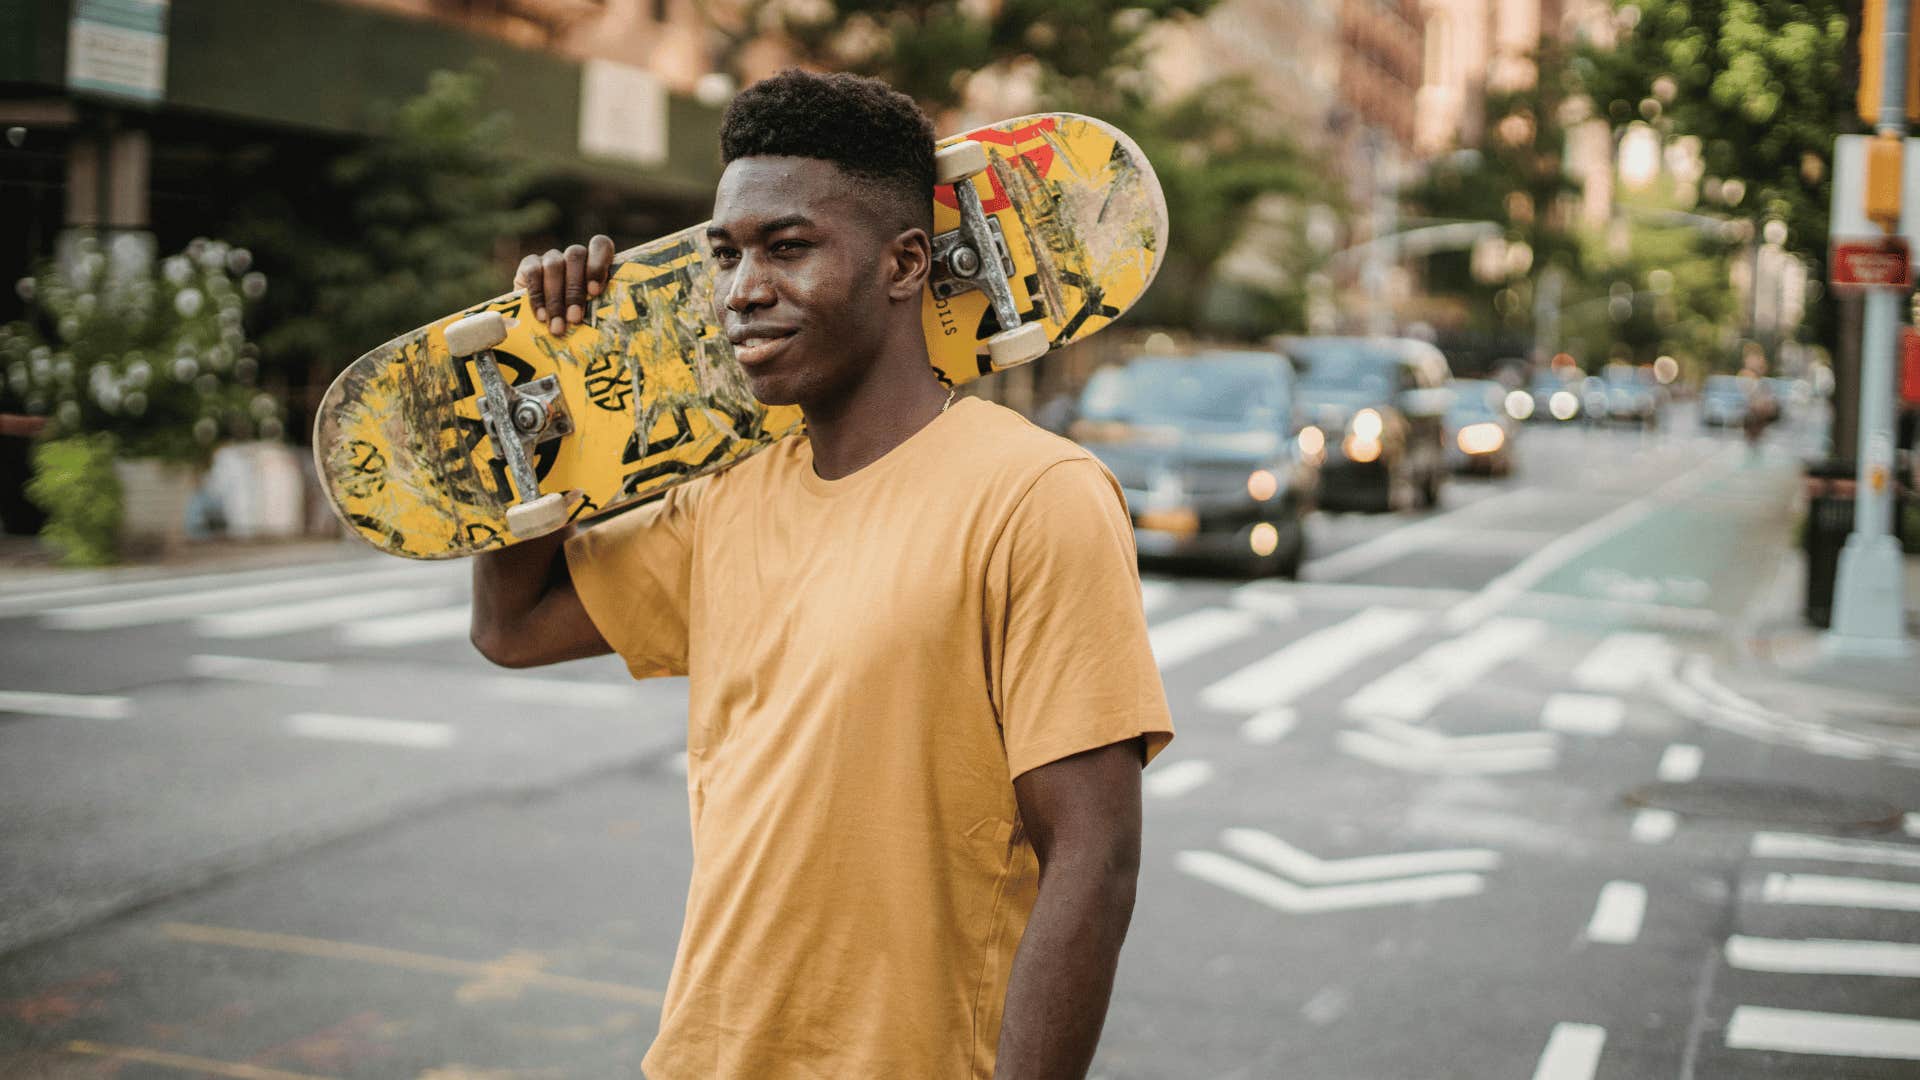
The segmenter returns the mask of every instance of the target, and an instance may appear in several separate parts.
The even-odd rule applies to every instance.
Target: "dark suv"
[[[1451,400],[1448,363],[1436,347],[1418,340],[1389,338],[1302,337],[1278,341],[1297,370],[1301,420],[1319,434],[1302,436],[1324,444],[1320,505],[1326,508],[1384,511],[1437,504],[1447,472],[1445,417]]]

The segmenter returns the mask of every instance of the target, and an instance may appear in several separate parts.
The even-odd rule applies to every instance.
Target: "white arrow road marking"
[[[1759,832],[1752,836],[1749,853],[1756,858],[1799,859],[1859,863],[1920,868],[1920,849],[1904,845],[1860,840],[1842,840],[1824,837],[1774,832]]]
[[[1730,966],[1746,970],[1806,974],[1920,977],[1920,945],[1885,941],[1816,939],[1800,940],[1767,939],[1735,935],[1727,938],[1725,954]]]
[[[1624,881],[1610,881],[1603,886],[1585,934],[1588,940],[1600,943],[1627,944],[1636,940],[1641,928],[1646,908],[1646,892],[1643,885]]]
[[[1675,651],[1662,634],[1643,632],[1625,632],[1612,634],[1602,639],[1572,671],[1573,683],[1585,690],[1615,693],[1627,693],[1637,690],[1651,673],[1671,665]]]
[[[226,614],[204,616],[193,621],[193,630],[201,636],[220,638],[249,638],[310,630],[365,616],[382,615],[444,602],[451,590],[441,588],[384,590],[323,598],[296,604],[282,604]]]
[[[1260,628],[1261,620],[1255,615],[1242,611],[1219,608],[1206,608],[1183,615],[1154,626],[1149,631],[1150,645],[1160,671],[1165,671],[1196,657],[1251,635]]]
[[[1199,697],[1207,708],[1225,711],[1253,712],[1293,702],[1332,679],[1362,659],[1395,646],[1415,633],[1428,619],[1427,613],[1386,608],[1370,608],[1334,625],[1299,638],[1282,649],[1205,688]]]
[[[391,647],[443,640],[452,640],[468,636],[471,624],[471,605],[463,603],[455,606],[388,617],[360,620],[344,624],[338,628],[338,637],[344,644],[361,647]]]
[[[1699,746],[1688,744],[1671,744],[1664,751],[1657,767],[1657,776],[1660,781],[1671,783],[1687,783],[1698,777],[1703,761],[1703,754]]]
[[[1591,1024],[1562,1022],[1555,1025],[1533,1073],[1533,1080],[1590,1080],[1595,1071],[1606,1040],[1606,1028]]]
[[[1851,907],[1920,912],[1920,885],[1874,879],[1805,874],[1769,873],[1763,880],[1761,897],[1764,902],[1791,904]]]
[[[1336,745],[1343,752],[1381,766],[1406,771],[1462,775],[1508,773],[1550,768],[1556,761],[1555,736],[1541,731],[1451,737],[1434,731],[1389,720],[1373,720],[1362,730],[1344,730],[1336,733]]]
[[[1602,737],[1616,734],[1624,719],[1626,711],[1624,701],[1614,696],[1571,693],[1555,693],[1549,697],[1542,710],[1540,723],[1548,729],[1568,734]]]
[[[1381,882],[1304,888],[1215,852],[1186,850],[1176,853],[1176,865],[1183,872],[1290,914],[1306,914],[1421,902],[1475,895],[1484,890],[1484,878],[1476,873],[1450,873]]]
[[[1214,767],[1205,760],[1186,759],[1171,762],[1148,771],[1141,782],[1146,796],[1156,798],[1175,798],[1186,794],[1210,781],[1214,774]]]
[[[0,692],[0,713],[7,713],[66,718],[120,720],[131,716],[131,699],[118,696],[88,695],[7,690]]]
[[[1631,836],[1636,843],[1655,844],[1664,843],[1676,833],[1678,821],[1677,815],[1670,811],[1650,808],[1638,810],[1631,824]]]
[[[316,713],[301,713],[289,717],[286,724],[293,734],[303,737],[329,740],[358,742],[421,749],[441,749],[451,744],[455,737],[454,729],[448,724],[419,721],[410,721]]]
[[[188,670],[194,676],[281,686],[316,687],[326,685],[332,676],[331,667],[324,663],[277,660],[248,657],[200,654],[189,657]]]
[[[1530,648],[1547,635],[1546,623],[1533,619],[1504,618],[1491,620],[1460,636],[1432,646],[1418,656],[1367,685],[1344,704],[1346,715],[1357,718],[1381,717],[1409,721],[1423,720],[1447,697],[1482,680],[1493,669]]]
[[[1324,885],[1449,872],[1493,870],[1500,865],[1500,854],[1488,849],[1454,849],[1325,860],[1309,854],[1264,831],[1247,828],[1228,828],[1222,832],[1222,845],[1238,855],[1260,863],[1305,885]]]
[[[1261,711],[1241,724],[1240,732],[1243,740],[1256,745],[1270,745],[1278,742],[1291,732],[1297,724],[1297,714],[1295,709],[1285,706]]]
[[[1742,1005],[1736,1008],[1727,1026],[1726,1045],[1730,1048],[1920,1061],[1920,1021],[1902,1019],[1813,1012]]]

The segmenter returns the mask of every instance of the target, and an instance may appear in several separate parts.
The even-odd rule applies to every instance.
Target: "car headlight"
[[[1554,393],[1549,400],[1549,411],[1556,419],[1564,421],[1572,419],[1579,411],[1579,400],[1571,391],[1561,390]]]
[[[1280,481],[1274,472],[1262,469],[1251,473],[1247,481],[1247,491],[1254,500],[1263,502],[1271,499],[1277,495],[1280,487]]]
[[[1535,405],[1532,396],[1525,391],[1516,389],[1510,392],[1505,399],[1505,408],[1509,416],[1516,420],[1525,420],[1531,417],[1535,410]]]
[[[1457,444],[1464,453],[1474,455],[1491,453],[1499,449],[1505,441],[1505,433],[1496,422],[1482,422],[1469,425],[1461,429],[1456,438]]]
[[[1383,431],[1384,425],[1380,414],[1372,408],[1365,408],[1355,414],[1350,423],[1351,431],[1354,437],[1361,442],[1377,442]]]
[[[1383,445],[1376,439],[1363,439],[1356,434],[1347,436],[1343,443],[1343,449],[1348,459],[1354,462],[1364,464],[1373,462],[1380,457]]]
[[[1317,459],[1324,450],[1326,440],[1324,432],[1317,426],[1309,425],[1302,428],[1297,437],[1298,444],[1303,457],[1309,460]]]

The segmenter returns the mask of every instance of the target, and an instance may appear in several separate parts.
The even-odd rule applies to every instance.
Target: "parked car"
[[[1278,343],[1293,361],[1298,373],[1304,437],[1323,442],[1326,457],[1321,472],[1320,504],[1328,508],[1388,511],[1412,505],[1437,505],[1447,473],[1445,420],[1450,373],[1444,356],[1434,346],[1414,339],[1315,337],[1280,339]]]
[[[1605,389],[1606,419],[1620,423],[1633,423],[1643,428],[1657,427],[1659,399],[1655,386],[1650,378],[1644,378],[1640,369],[1625,363],[1615,363],[1606,365],[1602,375]]]
[[[1123,487],[1133,519],[1137,549],[1143,558],[1193,559],[1227,563],[1252,573],[1296,575],[1306,555],[1305,517],[1315,504],[1321,448],[1296,433],[1293,371],[1284,357],[1270,351],[1212,351],[1190,356],[1146,356],[1096,372],[1083,391],[1070,434],[1104,462]]]
[[[1450,467],[1456,472],[1469,472],[1497,476],[1508,476],[1513,470],[1513,445],[1519,426],[1506,407],[1507,389],[1499,383],[1489,380],[1454,380],[1452,384],[1453,398],[1446,415],[1447,455]]]
[[[1710,427],[1740,427],[1744,422],[1747,414],[1751,380],[1737,375],[1710,375],[1704,383],[1700,397],[1701,424]]]

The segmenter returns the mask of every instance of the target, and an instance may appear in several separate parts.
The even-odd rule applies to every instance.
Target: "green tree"
[[[305,369],[307,391],[316,396],[336,372],[377,343],[501,290],[506,275],[494,254],[499,241],[543,228],[555,215],[550,204],[524,202],[534,171],[500,150],[509,117],[481,110],[482,74],[435,71],[421,94],[391,109],[383,119],[384,134],[336,157],[328,170],[328,187],[345,221],[333,220],[274,191],[239,211],[229,233],[249,246],[274,279],[265,331],[258,337],[267,365],[290,375]]]

